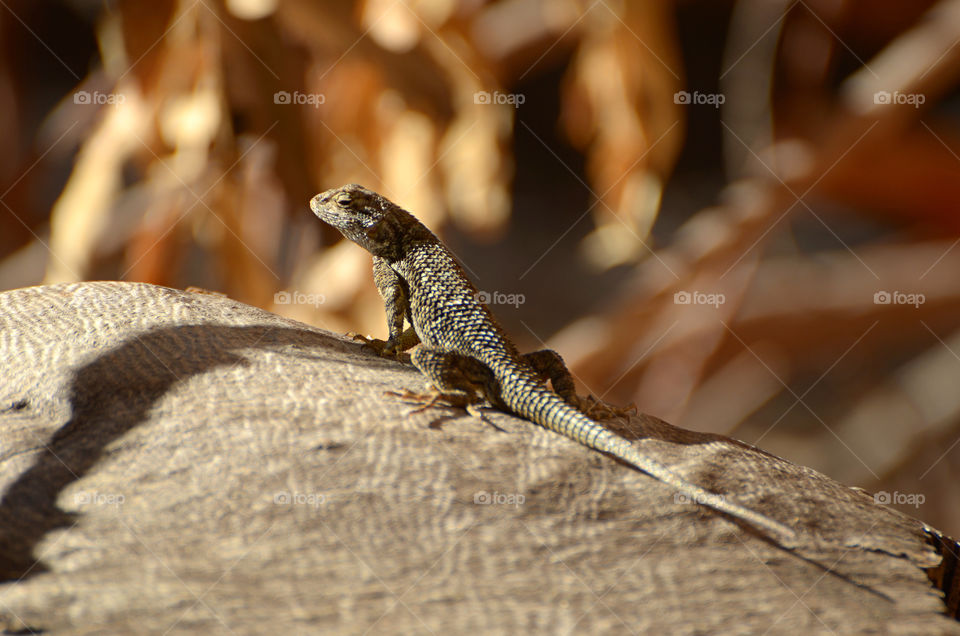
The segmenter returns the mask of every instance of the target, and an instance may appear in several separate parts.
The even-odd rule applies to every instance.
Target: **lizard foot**
[[[488,419],[482,412],[477,404],[477,400],[465,394],[459,393],[446,393],[434,390],[426,394],[405,390],[401,392],[391,391],[384,392],[388,395],[399,398],[409,404],[418,405],[408,412],[408,416],[436,407],[462,408],[469,414],[479,419],[499,431],[504,432],[501,428]]]
[[[392,349],[389,342],[379,339],[369,337],[358,333],[348,332],[346,335],[354,340],[362,343],[362,348],[373,350],[379,357],[403,361],[404,354],[402,352]]]
[[[583,414],[594,419],[601,420],[608,420],[618,418],[629,420],[630,415],[638,415],[638,409],[636,405],[632,403],[625,407],[621,407],[610,405],[590,395],[586,397],[577,397],[578,402],[577,407]]]

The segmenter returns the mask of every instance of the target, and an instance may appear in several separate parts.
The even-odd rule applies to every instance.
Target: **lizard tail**
[[[787,548],[796,547],[796,535],[792,529],[768,517],[733,502],[722,495],[711,492],[687,481],[659,462],[639,452],[636,447],[627,440],[587,417],[569,405],[554,393],[546,389],[530,378],[525,380],[521,389],[502,396],[511,410],[547,428],[596,450],[607,453],[631,465],[670,486],[689,500],[746,522],[758,529],[773,534],[781,545]]]

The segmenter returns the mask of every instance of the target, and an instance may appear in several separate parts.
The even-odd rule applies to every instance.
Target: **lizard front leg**
[[[400,353],[420,343],[419,337],[412,326],[404,331],[403,326],[405,318],[409,320],[409,291],[405,282],[389,265],[385,258],[373,257],[374,280],[381,298],[383,299],[388,329],[388,339],[385,341],[354,334],[354,338],[362,341],[382,357],[398,358]]]

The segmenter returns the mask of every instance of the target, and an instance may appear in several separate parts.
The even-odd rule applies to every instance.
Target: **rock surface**
[[[521,419],[494,412],[488,416],[503,432],[457,410],[437,409],[415,414],[385,390],[424,390],[425,382],[412,367],[381,359],[342,337],[217,296],[131,283],[101,282],[30,288],[0,293],[0,627],[24,633],[364,633],[567,632],[602,633],[897,633],[960,634],[956,620],[956,544],[908,517],[875,504],[872,497],[734,440],[680,430],[647,416],[610,424],[687,478],[795,527],[803,540],[796,551],[784,551],[724,517],[678,498],[669,488],[631,468]],[[954,597],[949,611],[941,587]]]

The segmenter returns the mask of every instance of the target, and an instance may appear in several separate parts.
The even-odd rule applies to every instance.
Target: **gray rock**
[[[956,555],[943,562],[938,551],[957,553],[957,545],[915,520],[876,504],[872,497],[732,439],[684,431],[643,415],[626,424],[609,423],[687,478],[796,528],[803,538],[796,552],[784,551],[731,520],[677,497],[669,488],[633,469],[523,420],[491,411],[489,417],[503,432],[457,410],[439,408],[416,414],[385,391],[424,390],[425,380],[411,367],[381,359],[339,336],[218,296],[185,292],[142,284],[103,282],[29,288],[0,293],[0,616],[7,631],[45,630],[57,634],[120,633],[462,633],[472,632],[701,633],[901,633],[960,634],[960,625],[946,615],[957,610]],[[941,587],[954,596],[949,611]]]

